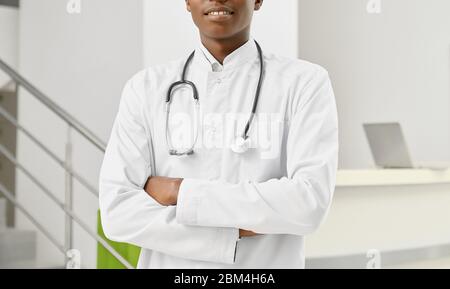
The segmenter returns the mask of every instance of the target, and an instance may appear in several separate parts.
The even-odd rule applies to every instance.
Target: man
[[[106,236],[112,240],[134,244],[142,248],[138,268],[304,268],[304,236],[315,231],[323,220],[330,206],[335,184],[338,148],[338,126],[336,106],[332,88],[327,72],[322,68],[309,62],[276,56],[263,51],[263,79],[255,120],[248,131],[248,139],[254,143],[244,153],[236,153],[230,148],[235,134],[223,133],[230,124],[238,134],[245,126],[245,122],[232,122],[244,115],[247,119],[251,113],[261,68],[257,44],[249,37],[253,13],[262,7],[263,0],[186,0],[186,6],[199,30],[201,41],[186,72],[186,79],[197,85],[202,118],[198,125],[201,135],[194,149],[194,153],[187,156],[169,155],[167,143],[183,139],[191,130],[190,116],[195,115],[192,105],[192,91],[183,87],[173,93],[170,111],[171,117],[166,128],[166,94],[172,83],[179,81],[186,62],[186,57],[168,64],[149,68],[137,74],[126,84],[103,162],[100,179],[100,204],[103,228]],[[172,128],[173,135],[166,136],[167,128]],[[264,137],[266,131],[270,131],[270,137]]]

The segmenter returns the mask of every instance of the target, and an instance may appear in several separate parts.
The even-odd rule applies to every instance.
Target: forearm
[[[299,177],[293,179],[283,178],[260,183],[246,181],[235,184],[216,181],[210,181],[186,179],[181,186],[179,201],[177,207],[177,221],[185,225],[240,228],[263,234],[284,234],[305,235],[314,231],[319,225],[328,208],[332,195],[332,189],[315,178]]]
[[[179,192],[180,185],[182,184],[183,178],[153,177],[150,177],[147,181],[144,187],[145,192],[151,197],[157,201],[160,205],[165,206],[176,206]],[[239,237],[250,237],[258,235],[251,231],[247,230],[239,229]]]
[[[197,227],[180,224],[176,221],[176,206],[162,206],[141,190],[130,190],[119,192],[108,184],[102,184],[100,202],[102,225],[106,236],[113,241],[128,243],[144,248],[183,258],[219,263],[233,264],[235,247],[239,235],[238,230],[230,228],[206,227]]]

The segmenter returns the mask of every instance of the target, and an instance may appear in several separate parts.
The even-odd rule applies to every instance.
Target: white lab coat
[[[253,146],[245,154],[236,154],[228,146],[210,145],[229,143],[235,138],[223,129],[227,114],[242,113],[245,119],[236,125],[237,136],[241,134],[251,110],[259,74],[259,59],[254,41],[249,41],[226,58],[222,67],[200,43],[186,77],[196,84],[199,91],[202,115],[206,120],[200,124],[201,128],[194,155],[187,157],[169,156],[165,136],[165,97],[170,84],[179,80],[186,57],[167,64],[146,69],[134,76],[125,86],[102,166],[100,180],[100,205],[103,229],[109,239],[133,244],[142,247],[138,268],[304,268],[304,236],[315,231],[324,219],[330,206],[335,186],[338,150],[338,125],[335,98],[327,72],[319,66],[305,61],[280,57],[264,52],[265,74],[256,116],[264,115],[275,127],[269,151],[260,144]],[[163,206],[147,195],[143,189],[148,177],[153,175],[184,178],[176,206]],[[181,88],[174,96],[171,112],[175,119],[178,111],[186,113],[170,124],[180,147],[184,145],[182,132],[186,132],[184,117],[193,115],[191,91]],[[254,231],[261,235],[238,239],[238,228]],[[259,125],[254,122],[249,132],[250,139],[259,140]],[[152,168],[152,154],[157,168]]]

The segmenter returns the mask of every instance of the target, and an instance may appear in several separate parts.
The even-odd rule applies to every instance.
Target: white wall
[[[449,86],[450,20],[449,16],[450,1],[446,0],[425,1],[421,0],[382,0],[382,14],[367,14],[366,9],[367,0],[299,0],[299,13],[300,57],[319,63],[326,67],[331,74],[336,93],[340,123],[340,168],[363,168],[374,165],[362,127],[363,122],[399,121],[402,125],[413,160],[450,161],[450,99]]]
[[[89,128],[106,142],[109,136],[123,86],[128,78],[143,67],[142,12],[142,1],[104,0],[94,0],[82,1],[81,14],[67,14],[66,9],[67,1],[55,0],[21,0],[20,32],[20,71],[40,89]],[[66,125],[26,93],[21,93],[19,104],[19,121],[27,128],[37,134],[38,138],[60,157],[64,158],[64,146],[67,130]],[[18,159],[62,200],[64,196],[64,177],[63,170],[53,162],[24,135],[19,133],[18,144]],[[62,243],[64,218],[61,210],[51,203],[27,177],[19,172],[17,182],[18,196],[39,220],[43,222]],[[75,169],[90,181],[93,186],[97,187],[99,170],[102,158],[101,153],[74,134],[74,161]],[[99,201],[75,181],[75,211],[96,231],[96,213]],[[95,267],[96,255],[96,243],[83,232],[80,228],[76,226],[75,248],[81,250],[83,267]],[[64,258],[41,234],[38,240],[38,263],[42,266],[61,265]],[[19,227],[29,228],[31,224],[19,213],[18,220]]]
[[[151,0],[144,2],[145,8],[145,61],[146,65],[152,65],[162,63],[179,58],[185,55],[187,56],[196,46],[199,42],[198,30],[192,21],[190,13],[186,10],[184,1],[165,1]],[[264,51],[268,51],[279,54],[296,58],[298,49],[298,21],[298,0],[283,0],[283,5],[275,1],[265,1],[260,11],[255,12],[252,27],[252,35],[261,45]]]
[[[18,30],[18,9],[4,6],[0,6],[0,58],[11,66],[16,68],[17,64]],[[6,74],[0,71],[0,88],[6,84],[10,79]]]

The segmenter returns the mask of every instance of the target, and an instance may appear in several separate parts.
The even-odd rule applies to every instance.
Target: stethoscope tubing
[[[183,152],[179,152],[172,146],[170,138],[169,125],[170,106],[172,99],[172,94],[175,88],[182,85],[186,85],[190,86],[193,92],[193,96],[195,103],[196,125],[198,125],[199,104],[199,94],[196,85],[192,82],[186,79],[186,73],[189,65],[195,55],[195,51],[193,51],[188,58],[184,65],[180,81],[175,82],[171,84],[168,90],[166,97],[166,124],[165,122],[166,130],[166,142],[169,148],[169,154],[179,156],[186,155],[190,155],[194,153],[194,148],[198,138],[198,128],[196,128],[195,138],[193,143],[191,147]],[[259,100],[259,98],[263,81],[264,71],[264,66],[263,53],[261,48],[257,41],[255,41],[256,46],[258,51],[260,66],[260,72],[257,86],[250,116],[247,122],[243,133],[241,137],[245,142],[248,137],[248,132],[255,116]]]

